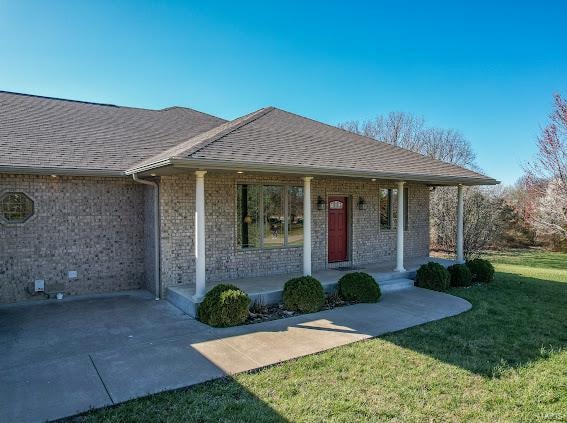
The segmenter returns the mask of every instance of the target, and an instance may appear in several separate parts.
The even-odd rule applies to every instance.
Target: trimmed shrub
[[[468,267],[472,274],[474,281],[479,282],[487,283],[493,280],[495,271],[493,265],[487,260],[477,258],[466,262],[467,267]]]
[[[302,277],[294,278],[287,281],[284,286],[283,295],[283,301],[285,308],[295,311],[304,312],[314,312],[320,310],[323,305],[325,300],[325,296],[323,288],[320,282],[316,279],[310,276],[304,276]]]
[[[451,286],[458,287],[469,287],[472,283],[472,274],[470,270],[466,265],[462,264],[455,264],[448,267],[447,270],[449,271],[450,275]]]
[[[430,262],[423,265],[417,270],[416,279],[416,285],[419,287],[439,291],[446,291],[450,285],[450,275],[447,269],[439,263],[434,262]]]
[[[223,327],[239,325],[245,322],[248,316],[248,311],[250,300],[246,293],[234,285],[221,284],[216,286],[207,293],[204,298],[198,309],[198,319],[202,322],[215,327]]]
[[[370,303],[377,302],[381,295],[380,289],[374,278],[369,274],[362,272],[355,272],[344,275],[338,282],[338,291],[341,298],[345,301],[352,301]]]

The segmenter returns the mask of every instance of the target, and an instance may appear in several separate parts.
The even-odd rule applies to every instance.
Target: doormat
[[[353,266],[340,266],[342,267],[337,267],[333,270],[344,271],[356,270],[357,268]]]

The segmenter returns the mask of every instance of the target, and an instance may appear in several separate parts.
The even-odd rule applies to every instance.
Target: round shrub
[[[431,262],[423,265],[417,270],[416,279],[416,285],[419,287],[439,291],[445,291],[449,288],[450,282],[450,275],[447,269],[439,263]]]
[[[487,283],[493,280],[495,271],[493,265],[489,261],[482,259],[477,258],[466,262],[467,267],[468,267],[472,274],[474,281],[479,282]]]
[[[352,301],[370,303],[377,302],[381,295],[379,286],[372,276],[363,272],[355,272],[344,275],[338,282],[338,286],[339,296],[345,301]]]
[[[451,286],[458,287],[469,287],[472,283],[472,273],[466,265],[460,264],[454,264],[447,268],[450,274],[450,280]]]
[[[283,295],[283,301],[285,308],[295,311],[304,312],[314,312],[320,310],[325,300],[325,296],[323,288],[320,282],[316,279],[310,276],[304,276],[302,277],[294,278],[287,281],[284,286]]]
[[[250,300],[246,293],[234,285],[221,284],[216,286],[207,293],[204,298],[198,309],[198,319],[204,323],[216,327],[223,327],[239,325],[245,322],[248,316],[248,309]]]

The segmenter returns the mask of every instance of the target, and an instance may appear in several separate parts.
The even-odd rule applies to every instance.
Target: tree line
[[[526,174],[512,187],[464,187],[464,248],[466,258],[473,258],[488,248],[542,246],[558,249],[567,249],[567,103],[556,94],[553,112],[550,116],[550,121],[543,129],[537,140],[538,153],[535,159],[524,166]],[[392,112],[385,115],[379,115],[372,119],[362,121],[356,120],[339,123],[340,128],[473,170],[480,171],[471,143],[457,130],[428,126],[424,118],[403,112]],[[435,186],[432,191],[430,204],[431,236],[431,248],[443,251],[454,251],[456,243],[456,187]]]

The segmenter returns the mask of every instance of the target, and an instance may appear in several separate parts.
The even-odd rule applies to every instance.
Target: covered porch
[[[394,263],[388,262],[348,267],[331,268],[313,272],[312,276],[319,280],[328,294],[336,290],[339,279],[344,275],[351,272],[364,272],[370,274],[378,283],[383,294],[394,291],[413,287],[417,269],[423,264],[433,261],[441,264],[446,267],[457,261],[434,257],[419,257],[407,259],[405,263],[405,269],[401,271],[392,270]],[[228,283],[238,287],[248,294],[252,302],[256,302],[260,304],[273,304],[281,301],[285,283],[291,278],[301,276],[299,272],[264,276],[248,277],[232,280],[210,282],[206,283],[206,292],[221,283]],[[170,302],[189,315],[195,316],[197,303],[195,301],[196,285],[193,283],[176,286],[170,286],[167,290],[167,297]]]
[[[312,239],[314,231],[313,218],[318,208],[313,209],[313,204],[317,207],[321,197],[312,193],[313,176],[305,176],[301,178],[303,182],[302,227],[302,275],[318,277],[322,283],[335,283],[340,278],[341,272],[358,270],[377,275],[376,280],[405,279],[422,264],[430,260],[427,256],[407,258],[403,251],[408,247],[405,238],[407,230],[406,221],[407,206],[405,193],[406,181],[395,181],[396,191],[400,194],[396,196],[396,224],[390,228],[395,235],[395,262],[357,266],[352,257],[354,246],[350,242],[351,256],[345,255],[348,265],[343,269],[332,266],[330,250],[331,231],[330,226],[326,228],[328,258],[325,270],[312,271],[314,248],[320,248],[320,241]],[[195,207],[194,236],[195,274],[194,283],[184,288],[188,292],[192,291],[192,300],[199,304],[210,287],[215,285],[215,281],[209,282],[206,273],[206,251],[207,235],[205,197],[205,176],[208,171],[198,170],[195,174]],[[464,263],[463,233],[464,225],[463,184],[457,184],[456,213],[457,217],[455,263]],[[273,284],[282,282],[278,276],[273,277],[275,282],[267,282],[272,276],[262,276],[257,278],[231,279],[233,284],[247,288],[246,281],[255,280],[251,284],[268,285],[267,291],[273,290]],[[347,232],[354,231],[353,214],[357,208],[351,198],[350,209],[345,212],[345,250],[347,247]],[[330,215],[334,197],[327,195],[327,204],[321,209]],[[359,203],[361,216],[365,214],[364,199],[360,196]],[[288,275],[284,282],[292,276]],[[346,203],[349,197],[344,197]],[[275,270],[274,274],[281,273]],[[376,182],[375,177],[371,181]]]

